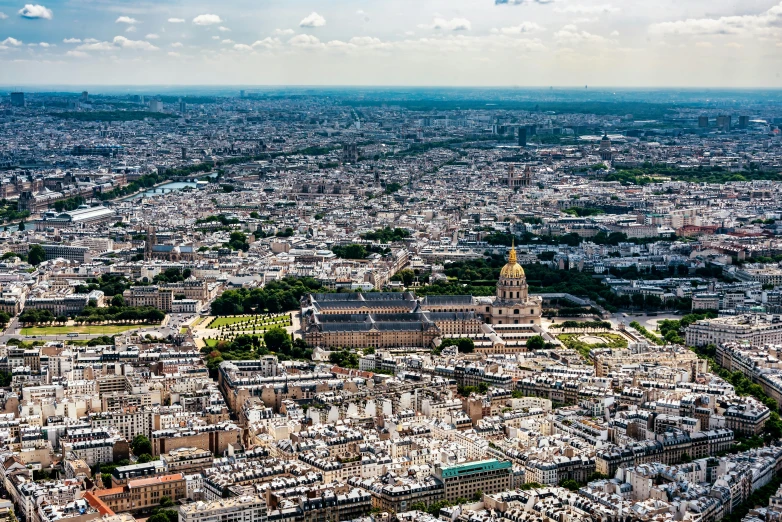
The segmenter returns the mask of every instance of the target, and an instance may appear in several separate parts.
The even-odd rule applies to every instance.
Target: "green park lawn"
[[[224,326],[238,325],[241,323],[247,323],[246,326],[251,329],[251,325],[249,324],[255,316],[249,315],[242,316],[218,317],[207,326],[212,329],[218,329]],[[282,321],[289,324],[290,320],[287,314],[282,315],[269,318],[261,318],[262,325],[271,325],[278,324]]]
[[[137,325],[94,325],[62,326],[30,327],[21,329],[21,335],[31,336],[36,335],[54,336],[65,335],[72,333],[98,335],[111,335],[116,334],[130,330],[144,327],[155,326],[153,325]]]

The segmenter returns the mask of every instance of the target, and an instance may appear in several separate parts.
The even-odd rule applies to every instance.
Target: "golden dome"
[[[519,279],[525,277],[525,273],[521,265],[517,261],[517,255],[515,249],[515,242],[512,246],[509,256],[508,263],[501,269],[500,276],[501,278],[512,279]]]

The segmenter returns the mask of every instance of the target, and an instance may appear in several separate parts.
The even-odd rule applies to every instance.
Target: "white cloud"
[[[137,28],[136,27],[131,25],[126,28],[125,32],[130,33],[136,32],[137,30]]]
[[[152,39],[158,39],[159,37],[159,35],[153,33],[145,35],[147,36],[144,37],[149,40]]]
[[[253,47],[249,45],[245,44],[235,44],[233,47],[235,50],[245,52],[249,52],[253,51]]]
[[[218,30],[222,32],[231,32],[231,29],[227,27],[223,26],[219,26],[221,27],[218,27]]]
[[[86,43],[96,43],[100,40],[98,40],[94,38],[88,38],[83,40],[85,44]]]
[[[220,40],[220,36],[214,35],[215,36],[210,37],[214,40]]]
[[[619,12],[621,9],[610,4],[592,5],[584,5],[577,4],[573,5],[569,5],[564,7],[558,7],[553,10],[558,13],[575,14],[607,14]]]
[[[343,51],[347,52],[354,51],[361,51],[374,50],[386,48],[390,49],[395,44],[382,42],[379,38],[373,37],[353,37],[347,42],[337,40],[331,41],[326,44],[327,48],[338,51]]]
[[[615,42],[604,37],[581,30],[580,31],[576,25],[570,24],[565,26],[554,34],[555,40],[560,44],[572,46],[591,44],[606,44],[615,43]]]
[[[28,19],[44,19],[51,20],[53,17],[53,13],[51,9],[49,9],[42,5],[36,4],[27,4],[17,12],[22,17]]]
[[[744,47],[743,44],[736,42],[732,42],[725,44],[725,47],[737,49],[740,49]]]
[[[233,40],[229,39],[225,39],[220,42],[223,44],[233,44],[234,42]]]
[[[254,48],[258,48],[271,49],[280,47],[283,43],[277,38],[272,38],[268,37],[261,40],[259,40],[253,43],[252,46]]]
[[[77,43],[81,43],[82,40],[78,38],[67,38],[63,40],[63,43],[73,44]]]
[[[179,18],[169,18],[167,21],[170,23],[184,23],[185,21],[185,19]]]
[[[86,53],[81,51],[74,50],[70,50],[65,53],[66,57],[67,56],[79,58],[84,58],[90,56]]]
[[[117,49],[109,42],[92,41],[92,42],[82,44],[76,47],[75,51],[111,51]]]
[[[122,48],[140,50],[155,51],[159,49],[150,43],[146,41],[142,40],[131,40],[123,36],[116,36],[113,40],[114,44]]]
[[[713,46],[714,45],[710,42],[706,41],[701,41],[703,42],[696,42],[696,47],[703,48],[712,48]]]
[[[7,37],[6,39],[1,42],[0,43],[1,44],[7,46],[12,46],[16,47],[21,46],[23,42],[12,37]]]
[[[128,24],[130,25],[138,23],[138,20],[128,16],[119,16],[115,21],[115,23],[119,23]]]
[[[690,19],[659,23],[651,25],[649,31],[654,34],[699,35],[735,35],[758,36],[771,33],[779,35],[779,29],[782,25],[782,2],[764,12],[756,15],[726,16],[715,18]]]
[[[534,22],[523,22],[516,26],[505,27],[498,30],[492,30],[493,33],[497,33],[497,32],[508,35],[521,34],[530,34],[544,32],[545,30],[543,27]]]
[[[433,23],[428,25],[424,24],[419,25],[419,28],[426,29],[453,31],[467,31],[471,30],[471,22],[464,18],[453,18],[449,20],[439,17],[434,19]]]
[[[281,36],[285,36],[292,35],[296,32],[295,31],[291,29],[279,29],[279,28],[274,30],[272,34],[274,35]]]
[[[170,50],[167,54],[172,57],[179,57],[180,55],[180,53],[171,51]]]
[[[218,15],[212,14],[202,14],[195,17],[192,22],[196,25],[206,26],[210,25],[214,25],[222,23],[223,21]]]
[[[40,42],[38,45],[43,48],[48,48],[52,46],[52,45],[46,42]]]
[[[171,47],[178,48],[184,47],[182,46],[184,45],[180,42],[175,42],[171,44]]]
[[[3,20],[9,18],[7,17],[9,16],[2,12],[0,12],[0,20]]]
[[[320,49],[324,48],[324,44],[320,42],[318,38],[312,35],[305,34],[301,34],[295,36],[288,41],[289,44],[294,47],[308,49]]]
[[[321,27],[326,25],[326,21],[324,17],[313,11],[312,13],[300,21],[299,27],[309,27],[307,28]]]

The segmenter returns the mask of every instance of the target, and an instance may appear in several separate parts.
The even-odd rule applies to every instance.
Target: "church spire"
[[[512,240],[512,245],[508,260],[508,263],[512,265],[516,263],[517,263],[517,256],[515,248],[515,236]]]

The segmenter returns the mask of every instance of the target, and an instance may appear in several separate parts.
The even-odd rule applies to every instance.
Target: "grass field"
[[[112,335],[134,329],[151,326],[153,325],[84,325],[82,326],[57,326],[21,328],[21,335],[32,336],[30,335],[64,336],[70,333],[101,335]]]
[[[224,326],[229,326],[238,325],[241,323],[247,323],[246,327],[251,328],[250,324],[254,316],[248,315],[243,316],[221,317],[215,318],[207,327],[213,329],[218,329]],[[261,321],[266,325],[270,325],[278,324],[282,321],[285,323],[290,324],[290,318],[286,313],[281,315],[269,318],[262,318]]]

